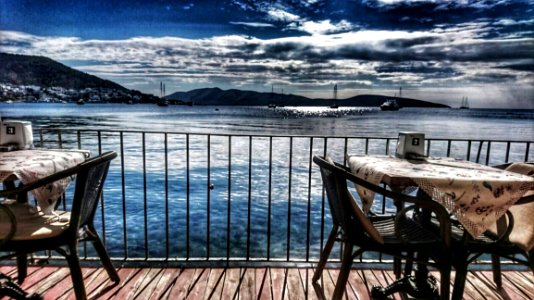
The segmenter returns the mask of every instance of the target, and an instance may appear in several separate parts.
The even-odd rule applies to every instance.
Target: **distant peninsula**
[[[164,103],[180,105],[257,106],[336,106],[340,107],[361,106],[379,106],[389,99],[395,99],[401,107],[413,107],[446,108],[450,106],[425,101],[400,97],[392,97],[380,95],[359,95],[345,99],[313,99],[298,95],[249,91],[235,89],[223,90],[217,87],[197,89],[185,92],[176,92],[167,96],[163,99],[153,95],[145,94],[135,90],[128,89],[114,82],[76,70],[51,59],[47,57],[0,53],[0,101],[27,102],[77,102],[82,101],[86,103],[127,103],[131,104],[146,103]]]
[[[360,106],[379,106],[389,99],[395,99],[401,107],[449,108],[449,106],[441,104],[426,101],[407,98],[378,95],[359,95],[344,99],[335,100],[333,99],[313,99],[301,96],[290,94],[266,93],[251,91],[244,91],[235,89],[225,90],[216,87],[214,88],[207,88],[197,89],[186,92],[177,92],[167,96],[166,99],[171,101],[175,100],[192,102],[195,105],[218,105],[241,106],[337,106],[341,107]]]

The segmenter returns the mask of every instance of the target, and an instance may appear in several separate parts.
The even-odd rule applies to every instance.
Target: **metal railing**
[[[319,170],[312,162],[313,155],[329,155],[336,161],[345,162],[345,154],[394,154],[397,138],[304,136],[281,135],[195,134],[191,133],[62,129],[38,129],[36,133],[36,146],[67,149],[77,148],[90,150],[93,156],[112,149],[120,155],[111,165],[96,223],[110,254],[115,260],[157,262],[212,262],[216,261],[244,263],[308,263],[317,261],[324,245],[331,223]],[[426,139],[426,151],[429,156],[450,156],[491,165],[514,161],[533,160],[532,141]],[[392,212],[396,209],[386,198],[374,202],[374,211]],[[381,262],[383,257],[372,253],[363,256],[363,262]],[[84,258],[90,260],[96,257],[91,247],[83,247]]]

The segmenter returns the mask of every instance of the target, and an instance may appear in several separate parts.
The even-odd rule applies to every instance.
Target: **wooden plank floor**
[[[121,280],[118,285],[112,285],[103,268],[83,268],[83,275],[89,299],[140,299],[144,300],[161,299],[306,299],[318,299],[310,282],[315,270],[308,268],[141,268],[122,268],[118,270]],[[503,272],[503,288],[498,290],[493,283],[491,271],[477,271],[469,273],[464,295],[464,299],[534,299],[534,280],[532,272],[523,272],[507,271]],[[74,299],[69,270],[64,267],[44,266],[46,267],[29,267],[28,276],[22,286],[26,291],[39,293],[46,299]],[[346,299],[370,299],[369,290],[374,284],[386,285],[394,281],[393,271],[375,270],[352,270],[346,289]],[[335,281],[338,275],[338,270],[328,269],[323,274],[322,283],[327,299],[333,293]],[[16,276],[16,268],[12,266],[2,266],[0,272],[12,276]],[[403,295],[395,294],[389,299],[407,299]],[[439,274],[433,273],[435,277],[439,279]]]

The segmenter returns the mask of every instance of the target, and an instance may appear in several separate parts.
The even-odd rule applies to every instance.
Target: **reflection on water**
[[[265,107],[239,107],[175,106],[161,107],[154,105],[94,104],[80,106],[73,104],[22,104],[0,104],[0,111],[3,118],[18,118],[32,121],[36,127],[67,127],[189,132],[193,133],[276,134],[343,136],[395,137],[399,131],[420,131],[433,138],[501,139],[534,140],[534,110],[479,110],[429,109],[406,108],[393,112],[383,112],[376,108],[361,107],[332,109],[324,107],[282,107],[274,109]]]

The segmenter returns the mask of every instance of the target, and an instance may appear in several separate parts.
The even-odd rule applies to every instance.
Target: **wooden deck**
[[[144,300],[159,299],[318,299],[311,284],[313,269],[307,268],[119,268],[120,284],[113,286],[103,268],[83,268],[85,283],[89,299],[140,299]],[[469,272],[463,299],[534,299],[534,280],[532,272],[523,272],[507,271],[503,272],[503,289],[497,290],[491,279],[491,271]],[[28,291],[40,293],[46,299],[74,299],[69,269],[64,267],[44,266],[46,267],[29,267],[28,276],[22,286]],[[369,299],[369,288],[375,284],[387,285],[395,279],[392,271],[376,270],[353,270],[346,288],[346,299]],[[338,270],[328,269],[323,274],[324,291],[327,296],[332,294]],[[16,268],[12,266],[2,266],[0,271],[11,276],[16,276]],[[406,299],[402,295],[396,294],[389,299]],[[438,279],[440,275],[433,273]]]

